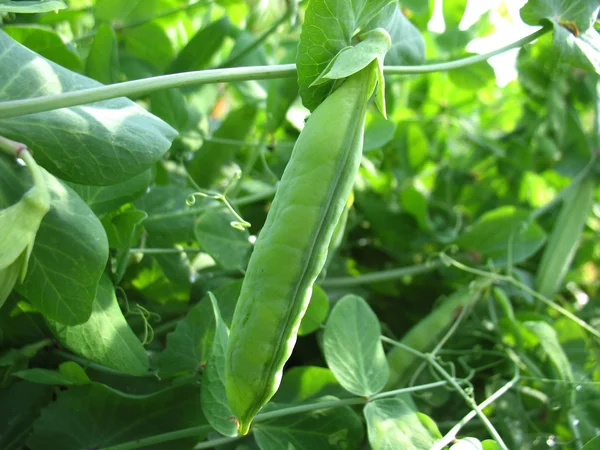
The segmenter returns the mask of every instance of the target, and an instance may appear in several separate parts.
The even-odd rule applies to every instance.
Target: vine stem
[[[440,261],[432,261],[427,263],[418,265],[404,267],[376,272],[357,276],[341,277],[333,277],[324,279],[320,284],[323,287],[333,288],[334,287],[345,287],[394,280],[407,276],[423,274],[434,271],[442,265]]]
[[[115,84],[21,100],[0,102],[0,120],[18,116],[85,104],[121,97],[136,97],[160,90],[203,84],[292,77],[297,75],[295,64],[245,67],[207,70],[174,74],[124,82]],[[527,44],[533,41],[549,31],[552,27],[544,27],[531,34],[508,45],[488,53],[473,56],[449,62],[424,65],[408,66],[390,66],[384,67],[384,74],[391,75],[421,74],[433,72],[454,70],[484,61],[492,57]]]
[[[421,385],[389,391],[377,394],[368,399],[360,398],[341,399],[300,405],[263,413],[257,415],[253,422],[256,423],[295,414],[312,411],[345,406],[362,405],[368,402],[400,394],[436,388],[448,384],[447,381],[442,380],[435,382]],[[210,425],[203,425],[133,440],[129,442],[101,448],[100,450],[131,450],[184,438],[197,436],[213,430]],[[219,444],[224,444],[232,442],[241,438],[242,437],[226,437],[198,443],[194,448],[199,449],[212,448]],[[457,384],[463,381],[458,379]]]

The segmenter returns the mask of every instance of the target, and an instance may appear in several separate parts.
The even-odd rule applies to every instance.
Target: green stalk
[[[296,67],[293,63],[284,65],[261,66],[206,70],[159,76],[150,78],[130,81],[87,89],[15,101],[0,102],[0,119],[42,112],[96,102],[121,97],[137,97],[161,90],[204,84],[290,77],[297,76]],[[450,62],[416,66],[389,66],[384,68],[384,73],[388,75],[396,75],[419,74],[441,71],[453,70],[475,64],[510,50],[527,44],[548,32],[552,28],[543,28],[528,36],[494,51],[484,54],[473,56]]]

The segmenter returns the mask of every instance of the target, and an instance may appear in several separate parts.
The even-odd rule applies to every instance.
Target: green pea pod
[[[489,279],[482,278],[477,280],[470,286],[459,290],[443,300],[436,309],[432,311],[407,332],[399,342],[421,352],[430,351],[443,336],[455,320],[462,308],[472,305],[480,298],[483,291],[488,288],[491,283]],[[387,355],[388,362],[390,367],[390,376],[388,381],[387,388],[396,388],[404,385],[412,374],[410,370],[420,358],[399,347],[394,347]]]
[[[228,401],[237,421],[239,433],[246,434],[254,417],[276,392],[280,383],[284,364],[288,360],[296,341],[298,328],[309,302],[313,284],[326,260],[328,247],[353,185],[361,159],[366,108],[375,87],[377,66],[373,63],[351,76],[318,107],[309,118],[297,141],[280,183],[265,224],[258,238],[250,260],[232,323],[225,368],[225,382]]]

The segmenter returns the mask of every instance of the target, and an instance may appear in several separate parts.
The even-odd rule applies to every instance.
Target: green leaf
[[[588,440],[597,436],[600,425],[600,392],[597,387],[589,383],[576,386],[576,393],[572,412],[573,416],[579,420],[578,429],[580,433],[582,440]],[[593,445],[597,445],[597,440]]]
[[[363,149],[364,152],[380,148],[387,144],[393,139],[396,129],[396,123],[391,120],[387,120],[380,114],[367,111]]]
[[[268,132],[274,132],[284,123],[287,113],[291,106],[298,96],[298,85],[297,78],[281,78],[268,81],[267,94],[267,123],[264,128]],[[293,45],[284,46],[286,53],[278,64],[288,64],[295,63],[297,52],[297,43]]]
[[[573,22],[580,31],[585,31],[593,25],[600,9],[600,2],[597,0],[586,0],[582,1],[576,0],[529,0],[520,11],[522,20],[531,25],[538,25],[544,21],[548,20],[554,23],[564,23]]]
[[[38,26],[29,26],[17,25],[12,26],[8,25],[1,29],[16,41],[25,46],[32,51],[42,56],[67,69],[80,73],[83,69],[83,64],[76,50],[72,45],[66,44],[58,33],[51,29]]]
[[[85,373],[85,372],[77,363],[71,362],[66,362],[60,365],[59,371],[35,368],[13,373],[13,375],[34,383],[53,385],[67,386],[89,384],[90,380]]]
[[[221,434],[232,437],[237,436],[237,428],[235,423],[231,418],[233,415],[227,399],[225,388],[225,359],[228,341],[229,330],[222,319],[217,301],[213,294],[209,292],[209,297],[213,308],[216,327],[212,348],[212,353],[204,370],[202,378],[201,401],[203,411],[209,423]]]
[[[581,450],[600,450],[600,435],[593,438],[587,442]]]
[[[137,208],[146,212],[149,216],[144,223],[144,226],[150,235],[160,235],[172,243],[192,241],[194,238],[194,231],[195,214],[187,214],[191,207],[186,202],[187,197],[195,192],[191,189],[175,185],[163,186],[155,185],[142,197],[134,203]]]
[[[188,124],[189,116],[185,97],[181,89],[174,88],[155,92],[150,95],[150,111],[157,116],[179,131],[183,131]]]
[[[363,428],[360,418],[351,408],[346,406],[339,408],[331,408],[320,410],[312,410],[311,412],[282,417],[267,421],[256,421],[253,427],[255,439],[261,450],[279,450],[283,448],[337,450],[341,448],[348,450],[356,450],[360,448],[363,437]],[[331,401],[332,397],[326,397],[322,399]]]
[[[451,1],[443,1],[443,13],[446,29],[453,29],[458,27],[463,17],[467,7],[468,0],[455,0]]]
[[[108,23],[100,23],[96,29],[93,41],[86,60],[85,71],[85,75],[103,84],[112,84],[119,81],[119,65],[118,44],[116,35],[114,30]]]
[[[317,285],[313,285],[313,288],[309,305],[303,318],[302,319],[298,332],[298,336],[303,336],[317,331],[327,318],[329,312],[330,306],[329,300],[325,291]]]
[[[490,64],[486,61],[482,61],[482,62],[457,69],[449,72],[449,78],[451,82],[459,88],[473,90],[480,90],[490,85],[495,79],[495,73]]]
[[[59,10],[68,7],[62,0],[24,0],[0,0],[0,13],[18,13],[22,14],[27,13],[41,13]]]
[[[0,389],[0,404],[3,406],[0,409],[0,448],[8,450],[14,450],[25,448],[25,443],[33,423],[39,415],[41,409],[47,404],[51,402],[53,392],[52,388],[46,385],[36,384],[24,381],[17,381],[5,389]]]
[[[225,39],[230,31],[231,25],[227,15],[211,23],[199,30],[179,53],[169,66],[168,73],[176,73],[201,70],[208,67],[213,57],[223,45]]]
[[[450,448],[450,450],[483,450],[482,443],[478,439],[471,437],[461,439],[457,440]]]
[[[48,323],[53,332],[62,344],[77,354],[89,360],[114,369],[126,374],[137,375],[142,375],[146,373],[149,367],[148,356],[142,344],[127,323],[119,307],[115,294],[114,288],[108,276],[103,274],[98,290],[98,294],[94,303],[92,313],[88,321],[80,325],[68,326],[49,320]]]
[[[333,308],[324,332],[323,349],[326,362],[344,388],[357,395],[364,396],[369,396],[380,391],[388,381],[389,369],[380,338],[381,332],[379,320],[363,298],[353,295],[346,295]]]
[[[222,171],[225,165],[230,163],[239,146],[237,146],[216,141],[207,141],[202,146],[194,155],[188,166],[190,174],[200,187],[208,188],[222,175]],[[247,104],[236,110],[230,112],[213,135],[213,138],[239,141],[243,142],[246,138],[253,126],[257,112],[257,108],[255,105]]]
[[[232,227],[231,222],[237,220],[227,208],[220,208],[218,209],[212,209],[201,215],[197,220],[195,228],[195,234],[198,241],[203,250],[207,253],[223,268],[227,270],[242,270],[246,267],[252,246],[249,240],[249,233],[246,229],[242,230]]]
[[[70,450],[80,450],[84,448],[102,448],[154,435],[191,427],[197,427],[206,423],[200,407],[200,389],[196,385],[188,384],[167,389],[152,395],[140,396],[127,395],[114,390],[104,385],[94,383],[86,386],[74,387],[60,393],[56,401],[44,409],[40,417],[34,424],[33,432],[27,444],[34,450],[48,450],[50,442],[53,449]],[[198,436],[169,441],[168,448],[174,450],[191,448],[202,436],[199,432]]]
[[[65,180],[82,184],[107,185],[122,182],[150,168],[169,148],[176,135],[176,131],[128,99],[121,98],[80,106],[0,120],[0,135],[23,143],[33,150],[37,161],[49,171]],[[5,33],[0,30],[0,102],[55,94],[100,86],[98,82],[69,71],[43,58],[14,41]]]
[[[321,367],[304,365],[293,367],[285,371],[279,388],[273,399],[274,403],[298,403],[305,402],[328,395],[340,398],[352,396],[339,383],[331,370]]]
[[[326,83],[315,87],[310,87],[331,61],[341,50],[354,44],[352,40],[356,30],[362,27],[372,20],[391,0],[372,0],[368,2],[364,0],[355,0],[342,2],[335,0],[312,0],[306,9],[298,51],[297,62],[300,93],[304,106],[313,111],[328,94],[332,88],[333,82]]]
[[[89,186],[72,183],[68,183],[71,188],[83,199],[94,213],[98,215],[104,214],[112,211],[127,203],[137,199],[143,195],[154,179],[153,170],[148,170],[137,175],[126,181],[109,186]]]
[[[367,424],[369,442],[373,450],[392,450],[400,448],[407,450],[429,450],[435,442],[429,431],[421,422],[415,411],[400,397],[392,397],[368,402],[364,409],[364,414]]]
[[[524,261],[536,252],[544,243],[546,239],[546,234],[538,224],[530,219],[529,212],[510,206],[504,206],[487,212],[479,218],[477,222],[456,240],[455,244],[467,250],[472,250],[486,259],[491,259],[498,265],[504,264],[510,260],[514,264]]]
[[[572,382],[574,379],[570,363],[566,355],[559,342],[557,333],[548,323],[540,321],[535,322],[531,321],[524,322],[525,327],[534,333],[538,337],[540,346],[549,358],[557,372],[559,378],[566,382]]]
[[[378,28],[362,34],[360,42],[354,46],[347,47],[341,50],[331,61],[325,69],[313,82],[310,87],[320,85],[328,82],[334,80],[346,78],[355,73],[367,67],[373,60],[378,59],[381,65],[386,54],[389,50],[392,44],[391,39],[387,31],[382,28]]]
[[[423,36],[419,30],[406,18],[397,4],[394,1],[382,9],[380,14],[373,21],[367,25],[366,29],[374,29],[380,27],[388,31],[393,45],[387,53],[384,61],[386,65],[417,65],[422,64],[425,60],[425,42]]]
[[[42,221],[35,242],[29,263],[28,273],[22,285],[17,285],[17,290],[47,317],[60,322],[73,325],[84,322],[89,318],[100,277],[105,267],[108,257],[108,244],[104,230],[100,222],[83,201],[67,186],[51,175],[44,171],[44,177],[51,195],[51,208]],[[28,170],[15,162],[2,156],[0,162],[0,208],[7,206],[21,197],[31,184]]]
[[[206,362],[213,346],[215,329],[214,314],[209,298],[205,297],[198,304],[191,308],[185,317],[177,325],[174,331],[168,334],[166,350],[160,355],[159,364],[159,375],[164,378],[181,373],[198,371]],[[230,325],[236,303],[241,289],[242,281],[240,280],[225,285],[215,290],[214,294],[219,303],[219,308],[222,313],[226,326]]]
[[[114,281],[118,284],[122,279],[129,262],[130,253],[129,250],[140,235],[142,231],[141,225],[148,215],[143,211],[139,211],[132,207],[118,213],[118,214],[105,217],[102,222],[107,234],[110,248],[116,249],[114,256],[116,261]]]
[[[593,26],[600,10],[600,2],[596,0],[583,1],[569,0],[530,0],[521,10],[521,17],[527,23],[534,25],[550,22],[554,28],[554,35],[553,39],[554,45],[558,51],[558,56],[561,60],[565,60],[572,64],[588,68],[592,66],[596,72],[600,74],[600,37]]]

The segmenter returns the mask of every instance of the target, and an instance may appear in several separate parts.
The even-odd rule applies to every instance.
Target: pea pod
[[[549,298],[553,297],[559,290],[577,249],[581,238],[585,223],[592,205],[594,196],[595,184],[593,178],[586,178],[573,187],[565,198],[542,257],[536,275],[535,284],[539,293]]]
[[[483,291],[488,288],[491,283],[489,279],[482,278],[477,280],[470,286],[459,290],[443,300],[437,307],[410,329],[400,341],[403,344],[421,352],[430,351],[442,337],[455,320],[462,308],[472,305],[480,298]],[[399,347],[394,347],[387,355],[388,362],[390,367],[390,375],[387,386],[389,388],[403,387],[412,375],[411,369],[416,362],[420,360],[414,355]]]
[[[280,183],[265,224],[258,238],[250,260],[232,322],[225,367],[225,381],[227,397],[241,434],[246,434],[253,418],[275,393],[280,384],[283,368],[295,344],[299,325],[308,305],[313,285],[326,260],[328,247],[351,190],[361,159],[366,108],[376,83],[376,63],[372,63],[364,69],[351,76],[318,107],[309,118],[297,141]]]

